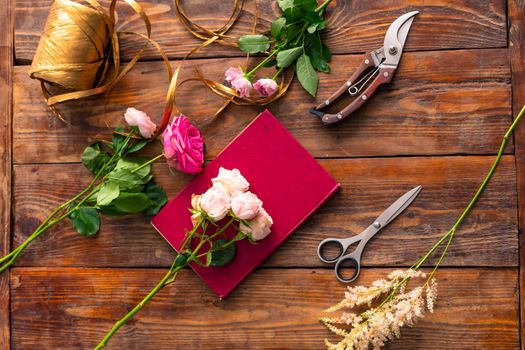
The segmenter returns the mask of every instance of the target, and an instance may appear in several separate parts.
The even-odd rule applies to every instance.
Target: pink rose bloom
[[[226,186],[229,192],[230,196],[235,196],[247,191],[250,185],[247,180],[243,177],[238,169],[229,170],[222,167],[220,167],[219,171],[218,176],[212,179],[212,183],[220,183]]]
[[[229,82],[231,82],[235,79],[239,77],[243,77],[244,75],[244,73],[241,68],[231,67],[225,71],[225,80]]]
[[[261,200],[254,194],[250,192],[246,192],[233,197],[231,201],[231,208],[233,212],[236,217],[242,220],[250,220],[254,218],[258,213],[263,204]]]
[[[253,86],[258,93],[262,96],[265,97],[273,95],[276,91],[278,87],[278,86],[277,82],[272,79],[266,79],[260,79],[255,82]]]
[[[150,117],[145,113],[141,111],[134,108],[128,108],[124,115],[126,122],[131,126],[137,126],[142,137],[147,138],[151,138],[156,130],[156,125],[152,122]]]
[[[234,89],[238,92],[241,97],[248,97],[253,87],[249,79],[245,77],[244,72],[240,68],[230,67],[225,73],[225,80],[229,82]]]
[[[164,154],[167,160],[169,166],[183,172],[194,174],[201,172],[204,159],[204,142],[198,129],[190,123],[186,116],[180,115],[179,117],[175,117],[172,123],[166,129],[163,134],[163,138]]]
[[[230,208],[231,197],[226,186],[220,183],[214,183],[212,187],[207,190],[200,198],[199,203],[201,208],[207,215],[210,219],[216,222],[223,219],[227,214]]]
[[[258,241],[264,239],[271,231],[271,227],[273,224],[273,220],[265,210],[261,207],[256,217],[249,221],[249,226],[242,222],[240,224],[240,231],[250,236],[254,240]]]

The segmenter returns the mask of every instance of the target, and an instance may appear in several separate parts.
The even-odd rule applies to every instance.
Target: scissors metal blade
[[[423,186],[418,186],[407,192],[398,199],[391,205],[378,217],[374,223],[380,223],[380,228],[384,228],[387,225],[406,209],[415,199],[420,192]]]
[[[418,11],[412,11],[397,18],[390,26],[386,33],[383,46],[385,51],[385,55],[386,59],[384,64],[397,66],[401,57],[401,56],[406,39],[415,15],[419,13]]]

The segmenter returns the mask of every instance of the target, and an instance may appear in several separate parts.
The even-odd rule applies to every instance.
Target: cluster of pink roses
[[[203,217],[215,222],[222,220],[228,215],[239,221],[239,230],[250,238],[255,241],[264,239],[270,232],[273,220],[262,206],[263,202],[253,193],[248,191],[250,184],[242,175],[238,169],[229,170],[221,167],[219,170],[218,176],[212,179],[212,186],[203,195],[193,195],[192,200],[192,206],[194,210],[192,217],[192,221],[195,227],[200,222]]]
[[[271,96],[275,93],[278,87],[277,82],[273,79],[265,78],[257,80],[252,86],[252,84],[248,75],[244,73],[242,69],[234,67],[231,67],[225,71],[225,80],[230,83],[233,88],[238,92],[241,97],[249,97],[250,93],[253,88],[263,97]]]
[[[164,151],[164,155],[169,166],[183,172],[194,174],[199,173],[202,169],[204,158],[204,141],[198,129],[190,123],[185,116],[181,115],[174,118],[164,131],[162,137]],[[134,108],[128,108],[124,116],[126,121],[129,125],[138,127],[140,135],[145,138],[151,138],[154,134],[157,127],[151,120],[147,114]]]

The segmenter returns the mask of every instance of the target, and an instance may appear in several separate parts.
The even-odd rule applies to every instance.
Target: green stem
[[[319,13],[321,15],[322,15],[327,6],[330,4],[332,0],[326,0],[325,2],[318,7],[317,7],[315,11]]]
[[[280,49],[276,49],[268,56],[256,66],[249,72],[244,75],[248,78],[249,78],[259,69],[266,63],[276,54],[280,51]]]
[[[282,71],[283,71],[284,67],[280,67],[273,76],[272,79],[272,80],[276,80],[276,79]]]
[[[138,167],[132,170],[131,172],[133,173],[138,171],[147,166],[151,164],[157,160],[163,157],[164,155],[163,153],[153,158],[142,164]]]
[[[142,299],[142,301],[138,304],[129,312],[122,318],[114,324],[110,331],[106,335],[103,339],[94,349],[97,350],[102,349],[106,346],[108,342],[117,331],[131,318],[137,313],[158,293],[165,285],[168,280],[182,268],[182,266],[178,266],[173,269],[170,269],[154,288]]]

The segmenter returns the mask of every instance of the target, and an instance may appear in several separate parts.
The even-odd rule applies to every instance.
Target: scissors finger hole
[[[329,241],[325,243],[320,247],[319,254],[324,260],[329,261],[334,261],[338,259],[343,253],[343,247],[341,243],[337,241]]]
[[[357,261],[352,258],[348,258],[340,261],[337,265],[336,272],[339,279],[344,282],[350,282],[356,279],[359,271],[359,267]]]

